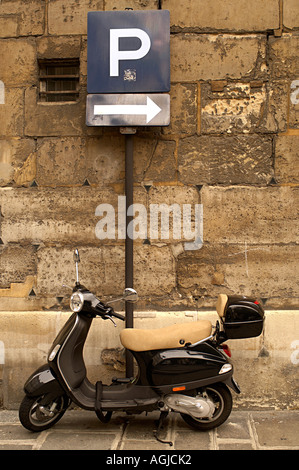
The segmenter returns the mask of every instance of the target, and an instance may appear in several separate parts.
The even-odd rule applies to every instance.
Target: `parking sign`
[[[170,91],[170,49],[169,45],[170,35],[170,29],[169,10],[158,10],[148,11],[122,11],[88,12],[88,50],[87,73],[87,90],[89,94],[112,93],[161,93]]]

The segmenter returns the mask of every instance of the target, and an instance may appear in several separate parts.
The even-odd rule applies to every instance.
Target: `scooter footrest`
[[[95,411],[97,416],[101,422],[106,423],[110,421],[112,415],[112,411],[108,411],[104,414],[101,408],[101,403],[103,391],[103,385],[101,381],[96,382],[96,394],[95,407]]]
[[[97,411],[101,410],[101,403],[103,391],[103,385],[101,381],[98,381],[96,384],[96,395],[95,406],[95,410]]]
[[[121,384],[130,383],[133,379],[133,377],[129,378],[121,378],[113,377],[112,379],[112,383]]]

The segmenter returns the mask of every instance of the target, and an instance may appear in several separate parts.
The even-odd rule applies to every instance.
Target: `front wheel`
[[[19,408],[19,418],[22,425],[27,429],[34,432],[40,432],[49,428],[59,421],[65,412],[69,405],[69,399],[66,394],[57,397],[49,403],[43,404],[45,396],[41,396],[32,398],[25,396]]]
[[[196,418],[186,414],[181,414],[182,418],[191,426],[199,430],[204,431],[210,430],[219,426],[224,423],[229,416],[231,412],[232,408],[232,396],[230,391],[227,386],[221,383],[213,384],[203,388],[196,390],[196,394],[206,398],[212,401],[215,407],[212,417],[206,418]]]

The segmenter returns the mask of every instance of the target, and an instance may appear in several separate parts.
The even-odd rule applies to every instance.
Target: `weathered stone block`
[[[37,253],[37,282],[36,291],[38,295],[42,297],[53,296],[70,296],[70,292],[62,285],[65,284],[72,286],[75,281],[75,266],[73,260],[73,250],[76,245],[72,246],[70,245],[66,247],[50,247],[52,248],[41,247]],[[81,282],[88,287],[92,285],[95,292],[104,280],[104,272],[102,268],[102,253],[99,247],[91,248],[80,248],[80,259],[79,274]]]
[[[9,309],[14,309],[18,303],[18,305],[27,303],[28,307],[28,302],[31,298],[35,298],[34,289],[36,282],[36,275],[28,275],[23,282],[18,282],[10,283],[9,287],[1,288],[0,290],[1,306],[1,310],[5,310],[9,304]],[[18,310],[20,308],[15,308]]]
[[[56,189],[44,188],[19,188],[15,189],[7,188],[0,189],[0,205],[3,218],[1,222],[1,238],[5,244],[17,242],[22,243],[34,243],[69,244],[70,239],[72,243],[82,245],[86,244],[96,245],[100,243],[115,243],[119,239],[121,244],[125,238],[120,235],[122,228],[122,217],[118,223],[118,212],[123,209],[117,195],[112,189],[102,186],[100,191],[97,187],[80,186],[73,188],[61,187]],[[106,234],[100,242],[96,230],[97,223],[104,218],[105,212],[110,209],[115,221],[115,229],[110,240]],[[134,202],[146,205],[146,190],[141,187],[134,190]],[[104,219],[101,228],[105,233],[105,225],[108,219]],[[99,211],[96,215],[96,209],[101,204],[105,205]]]
[[[13,137],[19,137],[23,136],[24,116],[24,94],[22,88],[11,88],[5,87],[5,103],[0,105],[0,137],[6,138]]]
[[[289,127],[298,129],[299,127],[299,79],[297,80],[293,80],[290,85],[290,102],[289,121]]]
[[[261,244],[296,243],[298,235],[298,188],[273,186],[265,187],[231,187],[225,188],[204,186],[201,191],[204,217],[204,242],[215,243],[236,243]]]
[[[299,36],[294,34],[294,35],[285,34],[280,38],[269,38],[269,55],[270,71],[272,75],[274,80],[281,78],[289,77],[291,79],[296,79],[299,75],[299,65],[298,56],[299,40]]]
[[[79,273],[82,283],[93,290],[100,297],[116,298],[121,295],[125,286],[125,249],[124,244],[114,246],[106,245],[80,248],[80,260]],[[175,286],[175,266],[171,251],[167,246],[159,247],[144,245],[135,245],[134,250],[134,286],[141,297],[149,298],[151,296],[163,296],[170,292]],[[60,247],[42,248],[38,250],[37,280],[36,292],[40,296],[58,295],[65,296],[69,295],[67,290],[62,287],[63,282],[71,286],[74,282],[75,276],[72,247],[64,248]]]
[[[45,0],[29,0],[25,2],[22,1],[22,8],[21,12],[19,6],[20,6],[19,2],[15,2],[19,12],[20,12],[19,29],[19,34],[22,36],[43,34],[45,26],[45,16],[46,4]]]
[[[106,0],[105,3],[105,10],[108,11],[120,10],[124,10],[127,8],[131,8],[134,10],[148,10],[146,9],[154,10],[158,9],[158,1],[156,0]]]
[[[286,80],[273,80],[268,84],[267,89],[267,99],[264,111],[260,122],[258,125],[257,130],[263,132],[282,132],[286,131],[288,124],[288,91],[289,85]]]
[[[105,135],[98,137],[90,137],[86,139],[86,146],[83,155],[86,165],[86,176],[90,184],[109,184],[124,182],[125,164],[125,148],[124,137],[118,134],[119,135]]]
[[[5,140],[1,141],[0,139],[0,184],[1,186],[11,182],[14,170],[11,161],[11,146],[8,141]]]
[[[287,84],[284,82],[276,82],[266,85],[265,83],[256,81],[243,83],[239,82],[227,83],[217,90],[213,85],[218,81],[202,85],[201,108],[201,131],[204,133],[237,133],[268,132],[285,131],[287,124],[287,111],[288,107],[287,98]]]
[[[52,0],[48,6],[48,26],[49,34],[54,35],[74,35],[78,34],[87,35],[87,13],[94,10],[99,11],[103,10],[103,0],[82,0],[79,2],[76,0],[72,0],[63,3],[59,0]]]
[[[45,0],[22,0],[22,2],[16,0],[0,1],[0,25],[3,20],[3,28],[0,27],[0,37],[9,37],[39,35],[44,33],[45,15]]]
[[[85,95],[77,102],[57,103],[53,102],[49,103],[38,102],[38,90],[34,87],[25,90],[25,134],[29,136],[78,136],[84,134],[85,124]]]
[[[16,15],[7,16],[3,15],[4,16],[0,16],[0,37],[3,38],[15,37],[18,36],[18,16]],[[1,4],[0,7],[1,9]]]
[[[198,185],[206,183],[211,184],[264,184],[268,183],[273,175],[272,163],[272,138],[267,136],[254,135],[238,136],[193,136],[180,140],[178,148],[178,162],[179,180],[185,184],[193,184]]]
[[[171,37],[171,73],[172,81],[178,82],[182,82],[204,80],[217,80],[226,78],[239,79],[243,77],[247,77],[256,78],[263,75],[264,65],[266,54],[266,38],[260,35],[236,36],[231,36],[220,35],[216,36],[208,35],[184,34],[177,34]]]
[[[81,43],[80,62],[80,82],[81,86],[87,87],[87,38],[83,36],[83,38],[81,35]]]
[[[177,83],[171,85],[170,98],[171,98],[170,107],[171,117],[169,126],[163,128],[163,134],[192,134],[196,133],[198,124],[197,120],[198,118],[198,85],[193,83],[181,84]]]
[[[283,5],[283,24],[286,28],[293,29],[298,29],[299,27],[299,5],[297,0],[284,0]]]
[[[31,152],[21,167],[16,169],[14,175],[14,181],[16,186],[30,186],[35,183],[36,173],[36,162],[37,158],[35,152]]]
[[[152,184],[152,182],[167,182],[174,181],[176,177],[176,159],[175,155],[176,143],[173,141],[168,141],[153,139],[137,139],[135,140],[134,153],[135,181],[140,181],[146,184]]]
[[[36,264],[35,263],[35,250],[32,245],[24,246],[7,245],[5,246],[1,245],[0,250],[1,263],[0,284],[1,289],[5,288],[9,288],[11,283],[23,283],[26,279],[26,277],[35,275]]]
[[[279,245],[274,243],[270,245],[255,246],[245,245],[242,250],[236,247],[236,255],[232,252],[230,256],[231,260],[226,269],[225,278],[232,291],[244,293],[248,292],[252,295],[267,299],[266,304],[266,308],[293,308],[298,304],[299,296],[298,283],[299,279],[297,265],[299,250],[298,245]],[[290,277],[290,272],[293,273],[291,281]]]
[[[153,186],[149,189],[148,206],[148,238],[151,244],[161,246],[164,244],[171,244],[174,253],[182,248],[176,248],[178,244],[180,247],[182,242],[194,242],[198,235],[200,235],[200,213],[196,211],[195,205],[200,203],[199,193],[195,187],[183,186],[179,185],[169,185]]]
[[[38,140],[37,153],[37,162],[36,181],[39,186],[82,185],[85,181],[87,177],[87,173],[85,153],[85,141],[79,137],[68,137],[64,138],[46,138]]]
[[[124,183],[125,175],[125,142],[124,137],[119,134],[110,135],[105,133],[102,137],[86,137],[86,154],[87,178],[90,183],[103,183],[105,184]],[[141,182],[151,184],[152,181],[159,182],[163,182],[174,181],[176,174],[176,164],[175,151],[176,145],[174,141],[160,140],[154,136],[150,140],[147,135],[137,135],[134,139],[134,183]]]
[[[117,196],[112,190],[102,188],[100,192],[98,188],[84,187],[74,188],[44,189],[34,188],[28,189],[24,188],[18,189],[9,188],[0,190],[0,204],[3,217],[1,224],[1,237],[4,243],[59,243],[67,243],[82,244],[86,243],[97,244],[98,240],[95,234],[95,228],[99,218],[95,216],[96,207],[102,203],[109,203],[117,208]]]
[[[134,252],[134,261],[135,265],[134,272],[134,285],[140,297],[140,301],[137,308],[141,308],[148,304],[156,301],[153,299],[165,298],[165,296],[169,296],[176,285],[176,272],[175,261],[172,254],[171,248],[167,246],[138,245]]]
[[[183,28],[197,28],[201,30],[241,31],[263,31],[279,28],[279,0],[255,0],[248,2],[245,0],[235,0],[228,2],[225,0],[212,0],[208,2],[204,0],[181,0],[174,2],[171,0],[163,0],[163,8],[170,10],[171,25]]]
[[[299,136],[286,136],[280,135],[277,139],[275,151],[275,179],[280,183],[299,183],[299,161],[298,157],[299,153]]]
[[[37,57],[40,59],[55,59],[76,58],[80,57],[81,49],[81,38],[78,36],[61,36],[57,37],[53,36],[44,36],[37,39]]]
[[[163,203],[172,204],[176,203],[180,205],[185,204],[192,204],[199,203],[199,193],[195,187],[178,185],[165,185],[161,186],[152,186],[149,191],[149,204],[161,204]]]
[[[10,139],[0,140],[0,186],[5,185],[13,182],[15,174],[23,164],[25,159],[33,152],[35,148],[35,144],[33,140],[29,139],[16,138],[14,139]]]
[[[266,306],[275,308],[293,306],[298,302],[299,295],[298,286],[298,276],[296,266],[296,254],[298,250],[298,246],[279,245],[275,244],[271,245],[230,244],[220,245],[216,243],[212,245],[205,244],[201,250],[182,253],[178,258],[178,287],[184,298],[189,299],[189,305],[208,306],[214,303],[220,293],[250,295],[266,299]],[[294,279],[290,283],[289,269],[294,273]]]
[[[5,87],[16,86],[32,85],[36,83],[37,75],[36,51],[34,39],[1,39],[0,44],[1,79],[4,83]]]

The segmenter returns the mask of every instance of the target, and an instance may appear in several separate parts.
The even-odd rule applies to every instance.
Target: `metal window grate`
[[[77,101],[79,96],[79,59],[61,59],[57,60],[39,60],[39,100],[43,102],[68,102]]]

